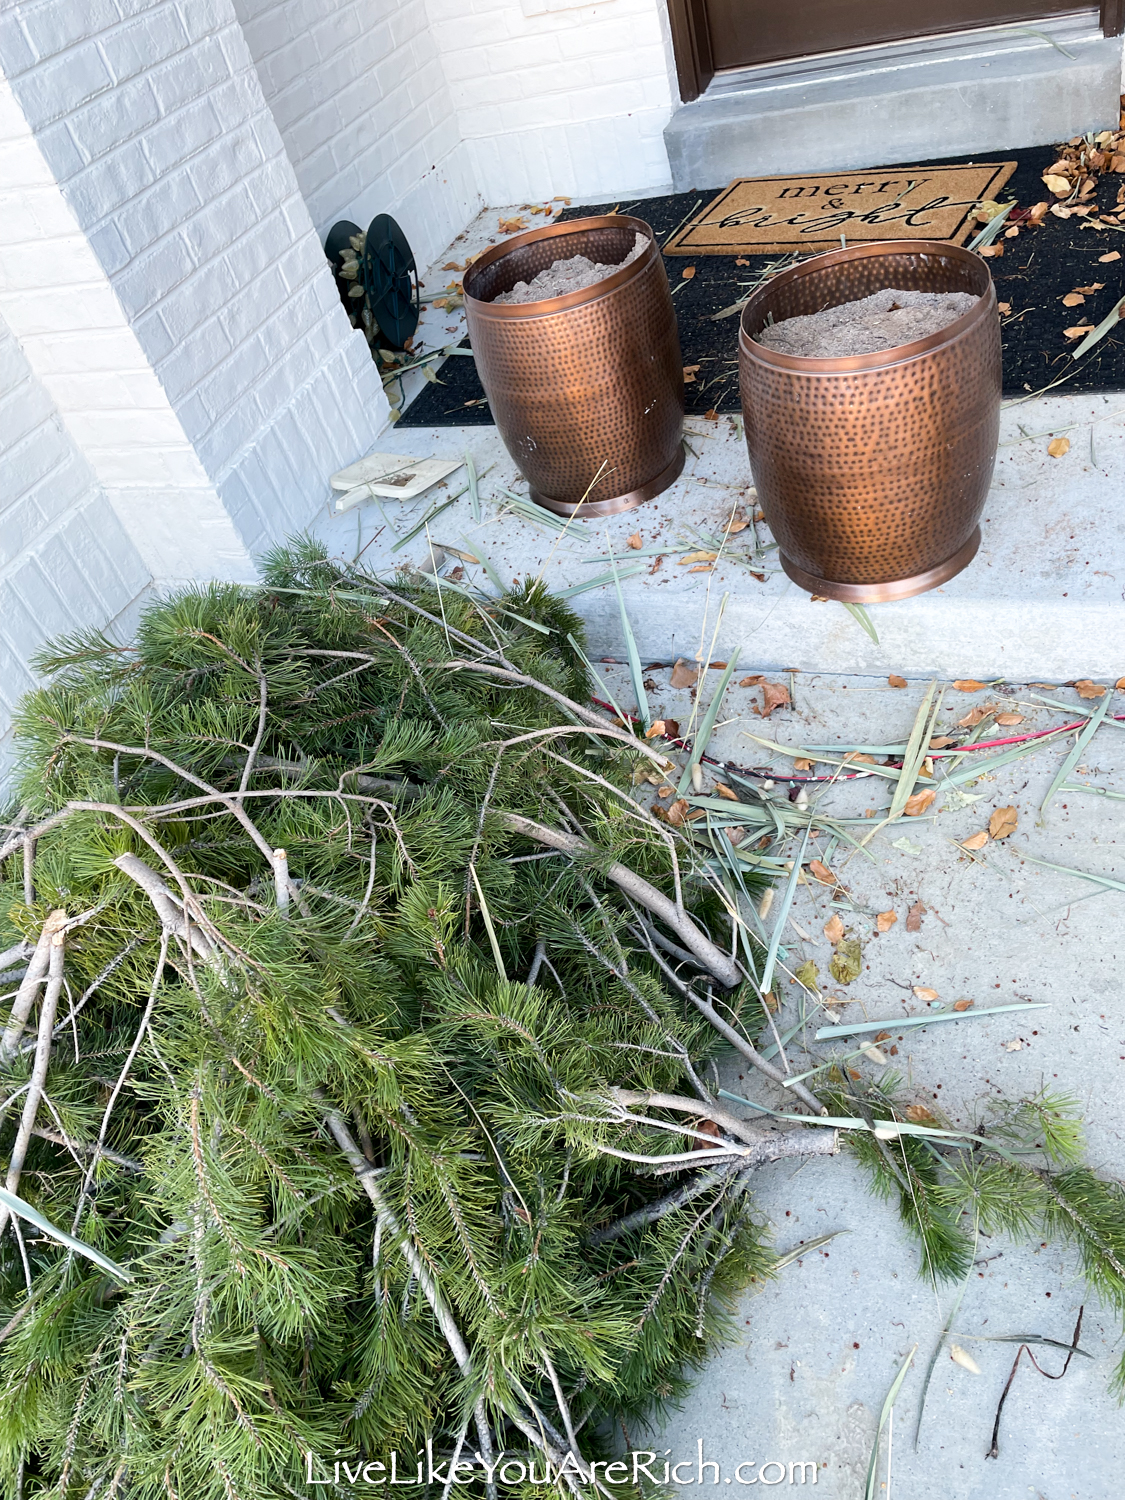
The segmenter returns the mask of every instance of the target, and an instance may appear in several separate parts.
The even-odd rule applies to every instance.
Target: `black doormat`
[[[1070,356],[1077,343],[1064,338],[1065,328],[1101,322],[1125,291],[1125,232],[1085,227],[1083,218],[1060,219],[1049,213],[1040,227],[1023,226],[1018,237],[1003,240],[1003,256],[988,260],[1000,303],[1011,310],[1001,314],[1005,396],[1012,397],[1037,392],[1056,381],[1059,394],[1125,390],[1125,319],[1076,362]],[[689,415],[740,411],[737,368],[738,315],[716,320],[713,315],[747,297],[750,287],[779,256],[765,254],[734,257],[729,255],[669,256],[665,262],[673,291],[685,368],[697,366],[684,394]],[[406,427],[492,424],[492,419],[473,361],[451,357],[439,369],[440,385],[427,385],[404,412],[398,425]],[[662,245],[720,190],[713,188],[642,200],[567,208],[559,217],[564,220],[615,211],[629,212],[649,222]],[[1058,156],[1054,145],[988,154],[987,159],[1017,158],[1019,164],[999,196],[1026,209],[1050,196],[1040,179]],[[1099,178],[1095,202],[1103,212],[1113,211],[1124,176],[1109,174]],[[1061,299],[1074,289],[1105,283],[1080,304],[1065,308]],[[1102,264],[1098,257],[1119,249],[1121,260]],[[914,164],[919,166],[958,165],[963,159]]]

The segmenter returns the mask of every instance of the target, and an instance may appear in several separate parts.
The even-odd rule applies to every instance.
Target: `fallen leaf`
[[[1091,295],[1104,288],[1105,283],[1094,283],[1088,286],[1081,286],[1074,289],[1074,294]]]
[[[999,302],[997,305],[997,310],[1000,315],[1005,316],[1010,314],[1012,310],[1010,302]]]
[[[1060,299],[1065,307],[1072,307],[1082,305],[1085,301],[1085,296],[1076,291],[1072,291],[1064,296]]]
[[[737,266],[747,266],[752,263],[747,259],[741,257],[736,259],[735,264]]]
[[[441,268],[444,271],[455,271],[459,272],[467,269],[468,262],[463,264],[453,261],[451,261],[444,264]]]
[[[1111,263],[1121,259],[1121,252],[1117,251],[1112,251],[1098,257],[1098,263]]]
[[[715,789],[721,798],[737,802],[739,799],[738,795],[731,788],[720,782],[716,782]]]
[[[1106,688],[1099,686],[1088,680],[1080,680],[1075,683],[1076,690],[1081,698],[1088,700],[1101,698],[1107,692]]]
[[[980,1368],[968,1353],[956,1344],[950,1344],[950,1357],[952,1361],[976,1376],[981,1374]]]
[[[728,841],[735,847],[739,846],[745,837],[745,829],[740,826],[729,827],[725,830]]]
[[[862,970],[862,950],[858,940],[844,938],[839,943],[830,965],[830,973],[841,985],[849,984],[859,977]]]
[[[1009,837],[1016,829],[1018,822],[1018,814],[1016,808],[1012,806],[1005,806],[994,811],[990,817],[988,831],[991,837],[997,840]]]
[[[1004,252],[1004,246],[1002,242],[997,242],[976,251],[983,258],[999,258],[1003,256]]]
[[[928,1004],[938,1000],[938,992],[929,987],[921,986],[913,986],[913,994],[919,999]]]
[[[669,785],[663,785],[658,789],[657,796],[661,798],[665,798],[673,795],[673,787]]]
[[[961,999],[954,1003],[953,1009],[955,1012],[962,1013],[971,1009],[975,1003],[972,999]]]
[[[760,685],[764,679],[761,675],[752,675],[739,680],[738,687],[752,687]]]
[[[888,910],[878,914],[876,918],[876,931],[881,934],[887,932],[898,920],[897,913],[892,910]]]
[[[794,761],[794,769],[803,772],[812,771],[814,766],[814,762],[806,758],[796,758]],[[1125,684],[1125,679],[1122,679],[1122,684]]]
[[[982,830],[961,842],[961,847],[970,851],[976,851],[984,847],[989,839],[989,832]]]
[[[897,689],[905,689],[908,685],[906,679],[892,673],[888,678],[888,683],[890,687]]]
[[[794,972],[794,979],[805,988],[818,994],[818,969],[816,963],[812,960],[808,960],[797,968]]]
[[[936,1118],[924,1105],[915,1104],[908,1106],[905,1112],[907,1120],[916,1123],[934,1125],[938,1124]]]
[[[945,748],[955,743],[951,736],[938,736],[930,740],[928,749],[937,750]]]
[[[997,216],[1005,206],[992,200],[983,200],[975,205],[972,217],[982,223],[987,223]]]
[[[682,826],[689,812],[689,804],[685,799],[679,798],[670,805],[665,813],[666,821],[674,826]]]
[[[692,566],[688,569],[688,573],[703,572],[713,573],[715,569],[713,563],[703,563]]]
[[[994,706],[988,704],[975,706],[961,719],[957,721],[958,727],[974,727],[990,714],[995,712]]]
[[[968,693],[972,693],[982,690],[988,685],[975,679],[959,679],[954,681],[952,685],[955,690]]]
[[[916,932],[921,930],[922,918],[927,909],[922,901],[917,901],[909,909],[906,921],[906,931]]]
[[[1068,178],[1050,173],[1044,173],[1042,180],[1050,192],[1058,197],[1068,197],[1072,189],[1072,183]]]
[[[824,925],[823,930],[824,935],[829,942],[834,945],[844,937],[844,926],[838,913],[834,913]]]
[[[694,278],[696,274],[696,267],[693,265],[683,267],[681,274],[681,279],[685,280],[689,280]]]
[[[868,754],[855,751],[847,751],[843,757],[844,763],[861,763],[876,764],[875,758]]]
[[[1014,1039],[1003,1044],[1006,1051],[1011,1052],[1022,1050],[1023,1044],[1022,1040],[1018,1039]]]
[[[501,218],[498,220],[499,232],[505,234],[511,234],[520,232],[528,228],[528,223],[523,217],[514,217],[507,219]]]
[[[925,789],[915,793],[908,798],[904,806],[904,814],[909,817],[916,817],[925,813],[934,801],[937,794],[936,789]]]
[[[1083,337],[1093,330],[1094,324],[1084,324],[1071,326],[1063,331],[1064,337],[1069,340],[1073,340]],[[1069,450],[1069,440],[1065,438],[1060,438],[1052,441],[1048,448],[1048,452],[1055,456],[1060,456]],[[1051,451],[1057,447],[1061,448],[1059,454]]]
[[[642,538],[639,532],[635,532],[628,537],[626,545],[633,550],[640,550],[643,544]]]
[[[1125,677],[1117,680],[1115,684],[1115,689],[1118,691],[1125,691]]]
[[[702,562],[714,562],[717,558],[718,554],[713,551],[704,551],[701,550],[688,553],[679,559],[679,565],[684,565]]]
[[[703,420],[718,422],[718,413],[713,407],[703,414]]]
[[[1010,712],[997,715],[996,721],[998,725],[1005,727],[1011,727],[1019,724],[1025,722],[1025,716],[1018,713]]]
[[[838,883],[835,877],[827,866],[821,860],[815,859],[809,863],[808,869],[817,881],[823,884],[834,886]]]
[[[1014,225],[1004,231],[1004,238],[1010,240],[1019,236],[1020,231],[1019,226]]]
[[[1049,208],[1052,215],[1064,220],[1069,219],[1072,211],[1068,208],[1056,203]]]
[[[698,679],[699,673],[698,665],[686,662],[682,659],[677,659],[673,666],[670,678],[670,687],[678,689],[687,688],[695,685]]]
[[[656,719],[646,732],[645,737],[647,739],[666,736],[666,727],[664,719]]]
[[[710,1139],[717,1139],[721,1136],[719,1126],[712,1120],[705,1118],[692,1122],[692,1130],[689,1151],[709,1150],[707,1142],[698,1137],[704,1136]]]
[[[765,681],[761,684],[763,697],[763,702],[760,709],[754,704],[754,711],[758,713],[764,718],[768,718],[775,709],[789,705],[790,700],[789,689],[786,685]]]
[[[691,383],[695,381],[697,371],[701,368],[697,363],[696,365],[683,367],[683,377],[684,383]]]
[[[1028,222],[1033,225],[1037,225],[1041,224],[1049,209],[1050,205],[1048,201],[1041,201],[1031,207],[1028,213]]]

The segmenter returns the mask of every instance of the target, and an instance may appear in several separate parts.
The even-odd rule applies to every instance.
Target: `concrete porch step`
[[[486,557],[506,581],[541,574],[552,589],[561,590],[607,573],[609,547],[622,564],[644,567],[621,584],[642,661],[704,654],[754,667],[862,673],[1049,680],[1125,677],[1125,513],[1121,501],[1125,464],[1125,395],[1044,397],[1005,409],[994,479],[982,523],[983,544],[971,567],[938,590],[902,602],[867,606],[879,643],[837,602],[814,602],[781,573],[774,550],[765,550],[753,565],[762,582],[746,566],[721,558],[712,572],[693,572],[672,549],[722,534],[733,503],[744,500],[751,477],[737,418],[688,419],[689,455],[683,476],[667,492],[630,513],[596,521],[574,521],[561,537],[549,519],[534,525],[508,510],[500,487],[527,494],[493,427],[413,429],[384,434],[379,450],[451,458],[472,453],[481,478],[482,521],[474,523],[467,494],[435,518],[428,530],[433,542]],[[463,472],[408,506],[368,502],[343,516],[325,514],[318,530],[334,552],[381,571],[401,565],[429,566],[425,532],[394,552],[395,541],[465,482]],[[572,602],[588,626],[593,656],[625,656],[617,596],[611,583],[577,594]],[[466,581],[491,589],[485,571],[450,554],[444,572],[461,565]],[[1059,459],[1046,453],[1052,434],[1068,436],[1071,450]],[[749,550],[751,530],[730,538],[731,550]],[[768,549],[771,537],[759,524],[759,545]],[[626,543],[636,533],[643,543],[640,553]]]

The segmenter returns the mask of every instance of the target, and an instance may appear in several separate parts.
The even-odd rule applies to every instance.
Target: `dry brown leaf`
[[[916,1123],[933,1125],[937,1123],[936,1118],[925,1106],[916,1104],[908,1106],[905,1112],[907,1120]]]
[[[1069,451],[1070,445],[1069,439],[1065,437],[1054,438],[1048,445],[1047,451],[1050,456],[1055,457],[1062,457]],[[1089,329],[1077,330],[1083,332],[1090,331]]]
[[[714,572],[714,563],[703,563],[694,565],[688,569],[688,573],[701,572]]]
[[[955,690],[968,693],[981,691],[988,685],[975,679],[959,679],[954,681],[952,685]]]
[[[665,798],[673,795],[673,787],[669,785],[662,785],[657,792],[657,796],[661,798]]]
[[[1072,182],[1066,177],[1049,172],[1044,174],[1042,179],[1050,192],[1056,196],[1064,198],[1070,195],[1072,188]]]
[[[1041,224],[1049,209],[1050,205],[1048,201],[1041,201],[1031,207],[1028,213],[1028,222],[1033,225],[1037,225]]]
[[[1013,806],[1005,806],[994,811],[990,817],[988,831],[992,838],[997,840],[1007,838],[1016,829],[1018,822],[1018,816],[1017,809]]]
[[[1121,258],[1121,252],[1117,251],[1112,251],[1098,257],[1098,262],[1103,264],[1115,262]]]
[[[697,363],[696,365],[688,366],[683,367],[683,379],[685,384],[695,382],[696,374],[700,367]]]
[[[844,926],[838,913],[834,913],[824,925],[823,932],[828,941],[834,945],[844,937]]]
[[[1003,237],[1008,240],[1018,237],[1020,232],[1019,226],[1015,225],[1004,231]]]
[[[763,697],[763,702],[760,709],[754,704],[754,711],[758,713],[764,718],[768,718],[775,709],[789,705],[790,700],[789,689],[786,685],[765,681],[761,684]]]
[[[806,758],[796,758],[794,761],[794,769],[803,772],[812,771],[814,766],[814,762]],[[1125,684],[1125,678],[1121,681]]]
[[[747,528],[751,524],[750,521],[736,511],[732,515],[732,519],[728,522],[727,531],[732,534],[736,534]]]
[[[972,999],[961,999],[954,1003],[953,1009],[955,1012],[962,1013],[972,1008],[975,1003]]]
[[[688,553],[679,559],[679,565],[685,565],[702,562],[714,562],[717,558],[718,554],[713,551],[698,550]]]
[[[1075,682],[1075,687],[1080,697],[1087,700],[1097,699],[1103,697],[1107,690],[1103,687],[1097,685],[1086,679]]]
[[[926,1003],[931,1003],[938,999],[938,992],[929,987],[921,986],[914,986],[912,992],[919,999]]]
[[[1065,338],[1072,341],[1088,334],[1093,328],[1094,324],[1084,324],[1080,325],[1074,325],[1062,331]],[[1048,449],[1049,453],[1057,444],[1065,444],[1061,451],[1065,453],[1069,448],[1069,440],[1065,438],[1054,439]]]
[[[1010,712],[997,715],[996,721],[998,725],[1005,727],[1013,727],[1025,721],[1025,716],[1018,713]]]
[[[739,799],[738,794],[734,792],[731,788],[720,782],[716,782],[715,789],[720,797],[729,800],[737,802]]]
[[[727,839],[734,847],[738,847],[744,839],[746,831],[742,826],[729,827],[725,830]]]
[[[989,835],[986,830],[982,830],[961,842],[961,847],[970,851],[976,851],[982,849],[989,840]]]
[[[1073,211],[1057,203],[1051,206],[1050,211],[1052,215],[1064,220],[1069,219]]]
[[[897,913],[892,910],[888,910],[878,914],[876,918],[876,931],[879,933],[886,933],[898,920]]]
[[[1125,691],[1125,677],[1124,677],[1117,680],[1115,684],[1115,689],[1118,691]]]
[[[717,1139],[721,1136],[719,1126],[712,1120],[704,1118],[691,1122],[692,1132],[689,1147],[690,1151],[710,1150],[706,1140],[699,1139],[701,1135],[711,1139]]]
[[[681,659],[677,659],[673,666],[670,678],[670,687],[678,689],[691,687],[696,684],[699,674],[699,666]]]
[[[925,789],[914,793],[906,802],[904,806],[904,814],[909,817],[916,817],[925,813],[936,799],[937,793],[935,789]]]
[[[690,265],[683,268],[681,275],[681,280],[690,280],[694,278],[696,274],[696,268],[694,265]]]
[[[455,271],[460,272],[467,268],[468,262],[462,264],[455,261],[451,261],[444,264],[441,268],[444,271]]]
[[[1073,291],[1063,296],[1060,300],[1066,308],[1082,305],[1085,301],[1085,296],[1077,291]]]
[[[1074,289],[1074,293],[1085,295],[1091,295],[1104,288],[1105,283],[1094,283],[1087,286],[1081,286]]]
[[[741,257],[736,259],[735,264],[737,266],[747,266],[752,263],[747,259]]]
[[[665,814],[666,821],[674,826],[682,826],[689,812],[689,804],[685,799],[679,798],[668,807]]]
[[[823,884],[835,886],[837,882],[835,877],[827,866],[821,860],[815,859],[808,866],[809,871],[817,881]]]
[[[1004,253],[1004,246],[1003,242],[999,241],[988,246],[980,248],[977,252],[982,258],[1001,258]]]
[[[661,719],[656,719],[645,734],[645,738],[649,739],[666,736],[666,727],[665,720]]]
[[[738,687],[752,687],[760,685],[764,679],[761,675],[752,675],[739,680]]]
[[[642,548],[643,542],[642,538],[639,532],[635,532],[628,537],[626,545],[633,550],[638,550]]]
[[[888,678],[888,683],[890,687],[897,689],[905,689],[908,685],[906,679],[895,674],[891,674]]]
[[[1010,302],[998,302],[997,307],[998,313],[1002,316],[1006,316],[1010,314],[1012,310]]]
[[[528,223],[523,217],[513,217],[508,219],[501,218],[498,220],[499,232],[505,234],[511,234],[520,232],[528,228]]]
[[[954,743],[953,737],[948,736],[938,736],[931,739],[928,748],[931,750],[939,750],[948,747]]]
[[[922,918],[926,911],[925,904],[918,900],[909,909],[906,921],[906,931],[917,932],[921,930]]]
[[[990,714],[995,712],[994,704],[977,705],[972,709],[961,719],[957,721],[958,727],[974,727]]]

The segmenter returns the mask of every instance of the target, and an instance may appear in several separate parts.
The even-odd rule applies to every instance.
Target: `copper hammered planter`
[[[857,603],[902,599],[937,587],[968,566],[980,545],[979,523],[997,451],[1001,389],[1001,357],[996,295],[986,263],[973,253],[941,242],[889,241],[824,253],[776,276],[751,297],[743,312],[738,340],[741,396],[750,463],[762,510],[777,542],[784,571],[801,587],[816,595]],[[781,354],[753,341],[771,312],[775,321],[855,300],[887,287],[928,291],[968,291],[981,298],[971,310],[934,335],[883,353],[818,360]]]
[[[558,223],[521,234],[484,252],[463,277],[468,330],[478,372],[502,440],[531,486],[531,499],[557,514],[606,515],[629,509],[660,493],[677,478],[683,466],[682,428],[684,405],[682,358],[666,272],[650,226],[628,215],[607,215]],[[636,261],[588,288],[538,302],[495,305],[491,299],[562,258],[582,254],[602,264],[618,264],[633,249],[637,231],[647,234],[650,246]]]

